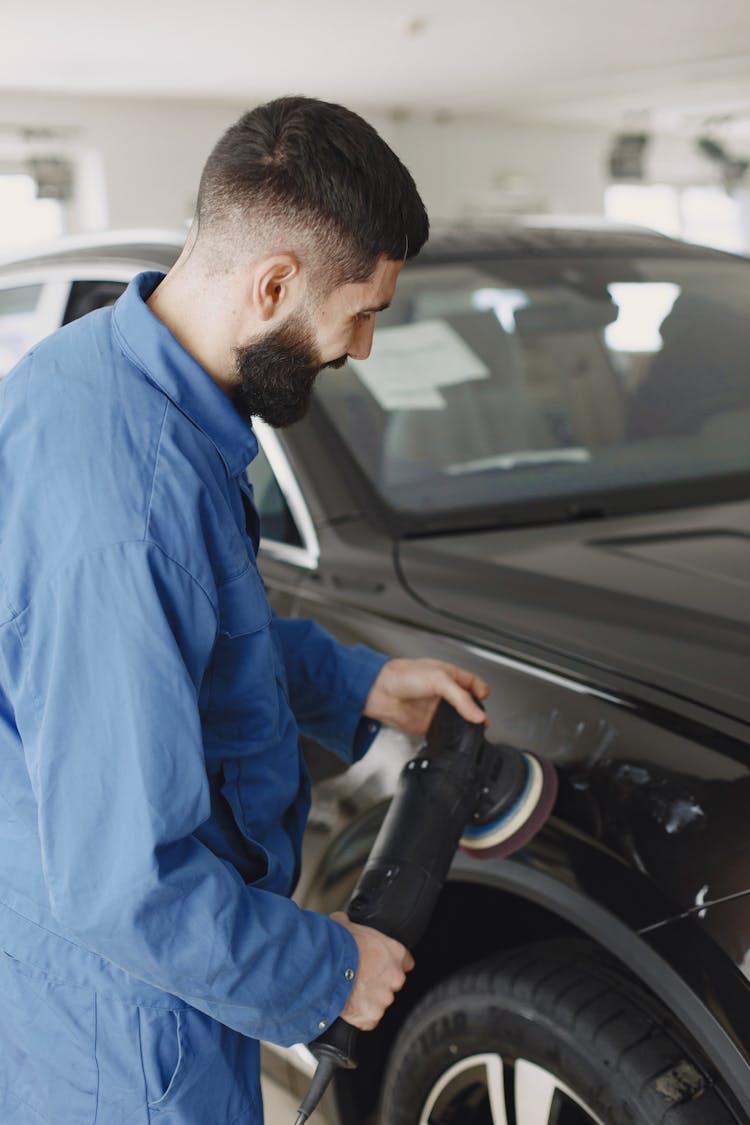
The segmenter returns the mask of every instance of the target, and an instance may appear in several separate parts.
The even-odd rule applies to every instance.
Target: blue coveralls
[[[138,276],[113,308],[93,313],[41,342],[0,385],[0,1121],[4,1125],[258,1125],[262,1120],[258,1075],[258,1038],[286,1045],[314,1038],[344,1007],[357,965],[356,944],[343,926],[291,903],[310,786],[298,749],[298,726],[351,762],[368,748],[375,730],[362,720],[363,702],[385,658],[364,648],[346,648],[310,621],[275,619],[264,592],[243,510],[244,470],[257,451],[256,438],[220,389],[144,303],[162,275]]]

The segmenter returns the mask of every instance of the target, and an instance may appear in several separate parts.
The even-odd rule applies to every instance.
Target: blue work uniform
[[[0,1120],[5,1125],[147,1125],[259,1125],[258,1039],[285,1045],[314,1038],[343,1009],[357,968],[357,945],[343,926],[292,903],[310,784],[298,747],[299,728],[350,761],[365,752],[375,732],[362,718],[364,700],[385,658],[363,647],[347,648],[309,620],[278,620],[270,609],[256,563],[257,531],[245,469],[258,450],[252,427],[145,303],[163,275],[138,275],[115,305],[65,327],[35,347],[0,385]]]

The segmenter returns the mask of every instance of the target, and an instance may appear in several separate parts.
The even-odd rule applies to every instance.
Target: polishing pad
[[[551,763],[524,752],[521,756],[525,763],[527,771],[525,784],[521,793],[511,805],[484,823],[467,826],[458,844],[463,851],[477,858],[494,858],[508,856],[527,844],[541,829],[551,814],[557,794],[557,774]]]

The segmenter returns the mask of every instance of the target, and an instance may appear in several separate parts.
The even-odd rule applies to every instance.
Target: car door
[[[132,275],[132,268],[124,265],[98,263],[94,266],[83,263],[67,262],[59,265],[41,265],[4,274],[0,287],[0,378],[6,375],[28,349],[58,328],[96,309],[112,304],[125,289]]]

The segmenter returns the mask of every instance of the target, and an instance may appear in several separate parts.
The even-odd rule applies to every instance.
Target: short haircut
[[[224,133],[209,156],[202,173],[197,202],[198,241],[211,234],[228,254],[235,252],[247,240],[258,241],[268,249],[286,249],[285,237],[306,251],[310,268],[333,286],[369,278],[380,256],[399,261],[416,255],[428,237],[429,225],[425,208],[409,171],[371,125],[344,106],[300,96],[277,98],[246,113]]]

